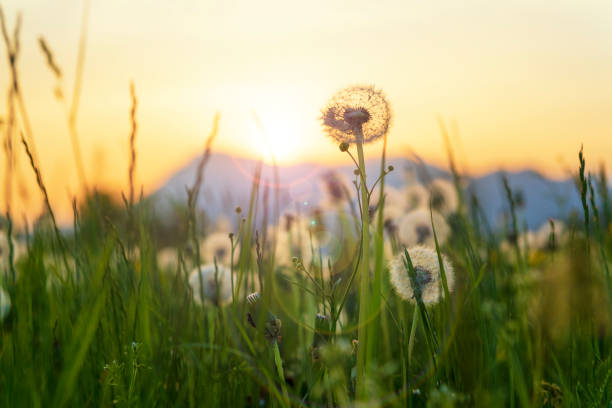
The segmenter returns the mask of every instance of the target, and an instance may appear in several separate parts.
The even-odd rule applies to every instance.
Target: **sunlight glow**
[[[275,160],[278,164],[294,162],[299,156],[300,148],[304,146],[304,137],[303,133],[298,125],[298,119],[296,115],[292,115],[285,109],[276,105],[276,106],[252,112],[250,125],[254,151],[260,154],[265,162],[272,164]]]

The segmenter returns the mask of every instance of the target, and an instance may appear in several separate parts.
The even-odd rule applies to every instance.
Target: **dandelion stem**
[[[358,335],[359,345],[357,357],[356,388],[357,399],[363,399],[367,398],[367,391],[365,385],[365,375],[367,367],[367,355],[368,343],[367,322],[369,314],[369,293],[370,289],[369,274],[369,253],[370,249],[369,240],[369,203],[368,190],[366,184],[366,173],[361,128],[356,142],[361,180],[361,203],[362,209],[361,213],[362,221],[362,254],[360,283],[359,320]]]

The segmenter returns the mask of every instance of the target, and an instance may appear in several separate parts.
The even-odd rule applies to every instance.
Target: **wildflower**
[[[444,179],[434,179],[430,185],[430,199],[432,207],[437,211],[443,214],[448,214],[456,211],[459,203],[457,192],[454,184]]]
[[[367,143],[377,140],[387,133],[391,117],[389,104],[381,91],[377,90],[370,86],[356,86],[344,89],[338,92],[333,96],[322,113],[323,128],[330,137],[341,143],[352,143],[356,142]]]
[[[192,271],[189,277],[189,284],[193,292],[194,300],[197,304],[202,304],[201,292],[199,275],[201,275],[203,293],[206,300],[216,305],[222,305],[231,302],[232,297],[231,286],[231,271],[227,268],[221,265],[208,264],[203,266],[197,267]]]
[[[209,262],[213,262],[215,259],[218,264],[228,266],[231,264],[232,246],[228,233],[222,232],[216,232],[207,236],[201,245],[201,255],[203,259]],[[237,260],[237,249],[234,253],[235,261]]]
[[[0,285],[0,322],[7,316],[10,311],[11,307],[11,303],[9,295],[5,292],[3,288]]]
[[[425,245],[434,246],[435,244],[430,211],[425,209],[417,209],[406,214],[401,217],[398,222],[398,237],[400,242],[405,246],[409,247],[417,245]],[[441,246],[446,240],[450,233],[450,229],[444,218],[438,213],[433,211],[433,221],[435,228],[438,242]]]
[[[444,295],[441,277],[440,266],[437,252],[433,249],[428,247],[418,246],[407,250],[416,273],[416,281],[418,292],[420,292],[424,303],[429,304],[437,303]],[[404,253],[397,256],[390,264],[390,280],[395,290],[401,298],[414,302],[415,300],[415,290],[412,286],[408,271],[404,263]],[[443,255],[442,260],[449,292],[454,288],[454,274],[453,267]]]

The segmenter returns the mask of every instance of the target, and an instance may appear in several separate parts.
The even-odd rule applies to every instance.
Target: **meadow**
[[[18,226],[10,210],[4,214],[0,239],[0,405],[8,407],[123,406],[286,407],[460,407],[541,407],[608,406],[612,398],[612,360],[610,256],[612,252],[612,211],[604,169],[598,174],[588,174],[583,151],[577,152],[575,179],[583,210],[562,220],[552,220],[532,232],[523,223],[521,198],[502,177],[508,209],[503,226],[489,225],[476,198],[465,191],[466,176],[457,171],[450,143],[446,147],[451,178],[411,178],[400,188],[385,186],[385,175],[397,170],[386,164],[391,107],[382,92],[367,85],[340,90],[321,111],[322,137],[339,146],[338,153],[355,166],[354,178],[349,180],[331,171],[320,182],[326,197],[319,207],[307,213],[280,208],[278,183],[262,181],[259,166],[254,169],[249,205],[235,208],[231,219],[210,219],[200,193],[209,176],[205,168],[214,146],[217,123],[205,141],[197,176],[185,191],[185,205],[160,215],[152,199],[141,195],[133,180],[137,165],[137,98],[132,87],[130,187],[120,198],[89,185],[73,204],[73,224],[70,228],[57,223],[37,159],[33,135],[14,122],[27,123],[26,111],[19,93],[17,70],[12,64],[11,111],[4,126],[7,166],[17,150],[27,158],[46,207],[33,223]],[[381,143],[380,166],[366,169],[363,144]],[[4,29],[9,55],[18,42]],[[55,65],[50,50],[40,42],[51,69]],[[368,184],[366,174],[378,174],[376,182]],[[81,160],[75,143],[76,171]]]

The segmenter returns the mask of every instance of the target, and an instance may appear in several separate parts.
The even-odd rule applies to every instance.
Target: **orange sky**
[[[93,182],[124,189],[127,181],[129,118],[129,81],[134,80],[139,101],[138,164],[137,179],[149,192],[200,151],[216,111],[221,111],[220,132],[214,149],[253,157],[269,151],[252,117],[259,115],[278,160],[284,163],[300,161],[342,162],[347,160],[322,133],[317,118],[328,97],[338,89],[356,83],[374,84],[385,91],[393,107],[394,119],[389,141],[392,154],[414,151],[431,162],[443,163],[445,157],[435,115],[457,120],[460,138],[454,141],[463,166],[476,173],[500,166],[507,168],[534,167],[550,175],[561,176],[565,163],[574,168],[579,145],[584,142],[587,159],[593,164],[612,156],[612,3],[607,1],[434,2],[388,1],[200,1],[92,0],[81,106],[78,122],[88,178]],[[37,45],[37,36],[44,35],[64,72],[64,90],[71,95],[83,3],[76,0],[10,0],[1,2],[12,27],[17,10],[23,12],[22,53],[18,66],[43,172],[54,204],[64,210],[77,185],[64,112],[53,96],[54,80]],[[31,189],[30,204],[18,203],[23,212],[39,208],[38,193]],[[1,61],[0,86],[3,95],[8,86],[7,61]],[[6,116],[6,96],[0,97],[0,116]],[[21,167],[31,183],[31,172],[20,157]],[[380,151],[380,143],[370,150]]]

